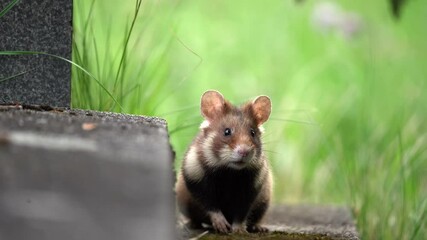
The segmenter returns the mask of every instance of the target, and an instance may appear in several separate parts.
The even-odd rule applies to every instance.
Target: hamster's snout
[[[241,145],[237,146],[235,151],[236,151],[238,155],[242,158],[244,158],[248,156],[251,150],[251,148],[247,146],[243,145],[244,146]]]
[[[237,162],[241,162],[243,163],[247,162],[252,158],[254,151],[255,150],[251,147],[247,145],[237,145],[234,150],[234,155],[233,160]]]

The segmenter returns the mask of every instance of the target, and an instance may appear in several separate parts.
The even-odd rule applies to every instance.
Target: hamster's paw
[[[228,222],[224,216],[221,212],[213,212],[210,214],[210,218],[212,225],[212,226],[215,230],[216,231],[220,233],[229,233],[231,229],[231,225]]]
[[[249,232],[246,229],[246,225],[241,223],[239,224],[237,224],[233,223],[232,226],[232,231],[233,233],[242,234],[246,234]]]
[[[265,233],[269,232],[269,229],[266,227],[259,225],[253,225],[248,227],[248,231],[252,233]]]

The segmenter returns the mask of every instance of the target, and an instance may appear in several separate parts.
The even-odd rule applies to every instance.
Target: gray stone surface
[[[337,206],[294,205],[275,205],[269,211],[265,219],[265,225],[269,228],[271,232],[266,234],[249,234],[245,236],[231,234],[227,235],[211,234],[213,233],[206,234],[200,230],[191,230],[185,227],[182,223],[178,225],[181,239],[186,239],[204,235],[199,239],[289,239],[315,239],[334,240],[341,239],[356,240],[360,239],[351,214],[348,208]]]
[[[54,110],[45,112],[21,109],[10,109],[15,107],[0,106],[0,239],[12,239],[16,240],[99,239],[175,239],[175,217],[172,186],[173,186],[172,165],[173,153],[169,144],[166,123],[163,119],[127,115],[76,110]]]
[[[352,215],[349,209],[345,207],[333,206],[296,205],[284,205],[280,206],[276,206],[271,209],[265,220],[272,231],[293,234],[300,234],[308,236],[315,236],[333,239],[348,239],[355,240],[359,238]]]
[[[36,51],[48,53],[71,59],[72,13],[72,0],[22,0],[0,19],[0,51]],[[29,71],[27,73],[0,83],[0,103],[6,103],[17,102],[25,104],[35,104],[65,107],[70,106],[71,68],[70,64],[61,60],[47,56],[40,55],[10,56],[0,55],[0,80],[24,72]],[[0,0],[0,9],[2,9],[12,0]]]

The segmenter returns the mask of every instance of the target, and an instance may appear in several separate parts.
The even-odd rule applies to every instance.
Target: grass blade
[[[157,102],[152,111],[155,112],[159,106],[165,102],[169,97],[173,96],[176,91],[179,90],[179,89],[184,82],[189,79],[192,74],[201,66],[203,62],[203,58],[196,52],[193,50],[188,46],[174,33],[175,36],[178,42],[188,51],[199,59],[199,61],[198,62],[188,74],[182,78],[175,88],[174,88],[163,98],[158,102]]]
[[[408,239],[416,239],[417,236],[422,227],[425,225],[425,220],[427,216],[427,201],[425,198],[421,205],[421,213],[418,219],[416,219],[415,226],[410,238]]]
[[[116,87],[121,71],[127,51],[128,46],[130,38],[132,34],[138,15],[142,2],[142,0],[137,0],[136,3],[136,7],[134,16],[132,20],[130,28],[124,44],[124,47],[119,65],[115,80],[114,87]]]
[[[4,9],[0,11],[0,18],[4,16],[7,12],[17,4],[20,0],[14,0],[10,2]]]
[[[31,70],[27,70],[20,73],[16,74],[12,76],[7,77],[2,79],[0,79],[0,83],[7,81],[14,78],[18,77],[27,73],[35,69],[29,69]]]

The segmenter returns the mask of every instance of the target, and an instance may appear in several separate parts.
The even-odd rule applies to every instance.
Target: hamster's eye
[[[256,134],[254,129],[252,127],[250,131],[252,137],[255,137],[255,133]]]
[[[230,136],[231,134],[231,129],[230,128],[226,128],[224,131],[224,135],[226,136]]]

